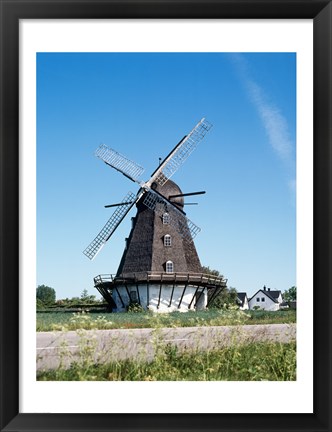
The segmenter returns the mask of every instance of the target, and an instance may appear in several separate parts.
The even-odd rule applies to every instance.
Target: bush
[[[141,313],[144,312],[144,309],[139,303],[135,302],[130,302],[128,306],[127,307],[127,312]]]

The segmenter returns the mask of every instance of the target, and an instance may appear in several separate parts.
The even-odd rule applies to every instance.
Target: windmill
[[[184,136],[157,168],[146,183],[140,180],[144,168],[103,144],[97,148],[95,155],[111,167],[139,186],[137,193],[128,192],[121,202],[104,206],[108,208],[116,207],[114,212],[99,233],[83,252],[90,260],[95,258],[132,208],[136,205],[138,214],[132,220],[132,229],[126,241],[126,246],[116,275],[99,275],[94,278],[94,285],[114,311],[125,311],[131,303],[138,303],[144,308],[160,311],[202,309],[208,306],[216,295],[227,286],[224,277],[217,277],[203,274],[198,255],[193,240],[201,229],[188,219],[183,209],[185,204],[194,204],[184,202],[184,197],[206,193],[204,191],[185,193],[170,179],[185,161],[205,136],[212,126],[208,121],[202,118],[188,135]]]

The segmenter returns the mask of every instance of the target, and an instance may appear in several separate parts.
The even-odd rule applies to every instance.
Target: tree
[[[222,277],[224,276],[217,270],[211,269],[210,268],[209,266],[202,266],[202,272],[205,274],[216,276],[221,278]]]
[[[97,302],[96,300],[96,296],[94,295],[89,295],[88,290],[86,289],[84,289],[81,294],[80,300],[82,301],[80,302],[92,304]]]
[[[86,289],[84,289],[81,294],[81,298],[80,296],[81,301],[86,302],[89,298],[88,290]]]
[[[213,300],[211,306],[219,309],[224,308],[230,308],[228,307],[233,306],[237,305],[237,290],[232,287],[228,287],[230,288],[225,287]],[[214,269],[210,269],[210,267],[206,266],[202,266],[202,269],[203,273],[222,278],[223,276],[219,271]]]
[[[296,301],[297,295],[297,287],[295,286],[293,286],[287,290],[283,293],[283,299],[288,302],[292,301]]]
[[[231,306],[236,306],[237,304],[237,292],[235,288],[234,287],[230,287],[230,288],[225,287],[215,298],[212,302],[212,307],[220,309],[225,308],[227,309]]]
[[[45,305],[44,304],[41,300],[37,298],[36,301],[36,308],[37,310],[41,310],[45,309]]]
[[[39,285],[36,290],[37,305],[42,306],[42,305],[47,306],[49,306],[55,303],[56,299],[56,291],[52,288],[48,286],[43,285]]]

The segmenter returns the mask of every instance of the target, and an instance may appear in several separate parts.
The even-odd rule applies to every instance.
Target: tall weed
[[[221,309],[211,309],[202,311],[174,312],[162,314],[154,313],[149,311],[141,312],[137,312],[98,314],[82,312],[74,313],[37,313],[37,331],[56,331],[84,329],[119,329],[123,328],[127,329],[134,328],[183,327],[212,326],[231,325],[254,324],[292,323],[296,322],[296,311],[291,310],[271,312],[263,311],[245,311]]]

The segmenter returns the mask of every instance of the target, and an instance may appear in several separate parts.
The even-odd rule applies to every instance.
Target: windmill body
[[[121,203],[105,207],[118,207],[98,235],[84,252],[90,259],[94,258],[132,207],[136,204],[137,214],[132,219],[132,228],[126,241],[125,248],[117,273],[113,275],[99,275],[94,278],[94,284],[114,312],[127,311],[130,304],[138,304],[145,309],[161,312],[169,312],[175,310],[186,311],[192,309],[205,309],[216,295],[227,286],[224,277],[217,277],[203,274],[201,264],[193,241],[194,237],[200,229],[187,218],[184,209],[184,196],[205,193],[199,192],[183,194],[178,185],[169,179],[193,150],[211,126],[203,118],[191,132],[181,140],[159,166],[146,183],[140,182],[137,177],[141,174],[142,168],[105,146],[97,150],[97,157],[101,154],[104,162],[121,172],[127,177],[140,185],[137,195],[128,193]]]

